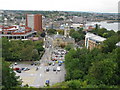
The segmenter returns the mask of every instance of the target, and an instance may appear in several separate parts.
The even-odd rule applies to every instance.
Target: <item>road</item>
[[[16,66],[21,67],[27,67],[31,69],[28,71],[24,71],[21,73],[17,73],[18,77],[19,75],[20,77],[23,81],[23,85],[28,84],[29,86],[38,87],[43,87],[45,86],[45,82],[46,80],[50,80],[50,85],[52,85],[56,83],[61,82],[65,80],[65,72],[66,74],[65,70],[64,65],[63,63],[61,67],[60,65],[61,70],[60,72],[56,71],[53,71],[54,66],[55,67],[58,67],[58,65],[56,62],[55,66],[49,65],[51,66],[46,66],[47,63],[49,62],[53,62],[55,61],[51,61],[51,52],[54,50],[52,42],[52,38],[48,37],[47,39],[46,37],[45,43],[44,43],[47,48],[45,48],[45,52],[40,61],[41,64],[38,66],[31,66],[29,63],[29,65],[23,64],[19,64]],[[48,72],[45,71],[47,67],[51,68],[50,69],[50,71]],[[36,69],[37,67],[39,68],[36,72]]]

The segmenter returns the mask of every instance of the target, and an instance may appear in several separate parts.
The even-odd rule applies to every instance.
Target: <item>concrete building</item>
[[[100,48],[100,43],[101,45],[103,41],[107,39],[102,37],[101,37],[92,33],[87,33],[85,36],[85,47],[87,47],[87,49],[91,49],[90,50],[96,47],[96,48]]]
[[[38,14],[27,14],[26,17],[26,26],[33,28],[31,29],[37,31],[41,31],[42,33],[42,15]]]

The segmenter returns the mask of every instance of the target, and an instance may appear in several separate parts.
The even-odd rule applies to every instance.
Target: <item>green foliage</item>
[[[108,38],[114,35],[116,35],[115,31],[112,30],[108,31],[107,29],[103,28],[98,28],[98,26],[95,26],[97,27],[93,30],[91,32],[103,37]]]
[[[75,32],[74,28],[73,30],[72,28],[69,33],[70,37],[74,31]]]
[[[102,47],[102,51],[105,53],[112,52],[114,48],[115,50],[116,46],[116,43],[120,41],[118,37],[120,36],[115,35],[117,36],[112,36],[106,40],[105,39],[104,43]]]
[[[3,37],[2,42],[3,47],[2,52],[3,56],[2,57],[6,59],[4,60],[12,61],[27,60],[39,60],[40,57],[42,53],[40,53],[44,51],[44,50],[43,46],[42,48],[43,44],[43,41],[36,41],[34,42],[29,40],[25,41],[17,40],[8,41],[8,39],[4,38]]]
[[[15,76],[15,72],[10,68],[9,69],[10,63],[7,62],[3,60],[2,63],[2,74],[3,78],[2,76],[2,82],[3,88],[7,89],[11,89],[9,88],[19,86],[21,85],[21,81],[18,81],[19,77],[17,76]]]
[[[103,60],[94,62],[93,64],[92,62],[92,66],[89,70],[89,75],[98,81],[97,84],[103,84],[107,85],[116,84],[115,80],[114,82],[115,74],[116,71],[115,71],[117,67],[117,63],[112,60],[114,59],[105,59]]]
[[[51,35],[52,34],[56,34],[58,32],[54,29],[51,29],[47,30],[47,33]]]
[[[119,78],[120,73],[119,68],[120,70],[120,59],[118,53],[120,52],[120,48],[115,48],[109,53],[103,53],[101,49],[94,48],[93,50],[89,51],[88,49],[84,48],[80,49],[76,49],[78,50],[71,49],[67,55],[66,54],[65,59],[66,76],[65,78],[66,82],[71,80],[72,83],[69,85],[67,86],[74,88],[80,87],[83,88],[117,88],[120,84],[120,76]],[[83,82],[81,83],[86,82],[86,84],[82,86],[78,85],[78,83],[77,82],[72,82],[72,81],[74,80],[80,80]]]
[[[79,29],[81,30],[76,31],[73,29],[71,29],[69,34],[70,34],[71,37],[75,39],[76,43],[77,42],[84,39],[84,35],[85,35],[82,30],[82,28]]]
[[[62,35],[64,35],[64,30],[57,30],[58,33]]]
[[[65,49],[68,51],[73,48],[73,45],[69,44],[66,46],[65,45]]]

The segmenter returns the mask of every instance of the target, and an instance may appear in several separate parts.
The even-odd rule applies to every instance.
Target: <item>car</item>
[[[47,79],[45,83],[48,87],[50,82],[49,79],[48,81]]]
[[[15,62],[14,65],[17,65],[17,62]]]
[[[53,71],[56,71],[56,68],[54,66]]]
[[[16,70],[16,72],[21,73],[21,70]]]
[[[21,70],[24,70],[26,68],[21,68]]]
[[[31,65],[34,65],[34,63],[31,63]]]
[[[51,65],[53,63],[49,62],[48,64]]]
[[[26,71],[31,70],[29,68],[25,68],[22,70]]]
[[[57,67],[57,71],[60,71],[61,70],[60,67]]]
[[[58,63],[58,66],[61,66],[62,64],[63,63]]]
[[[49,68],[46,68],[47,73],[49,70]]]
[[[55,63],[52,63],[52,66],[55,66]]]
[[[15,71],[20,70],[20,68],[14,68]]]

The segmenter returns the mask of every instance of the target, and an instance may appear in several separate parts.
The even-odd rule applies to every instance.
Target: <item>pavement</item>
[[[17,63],[19,64],[14,66],[17,67],[21,67],[19,68],[24,67],[30,68],[30,70],[26,71],[22,71],[22,73],[17,73],[16,71],[16,75],[19,76],[21,77],[19,78],[21,78],[23,82],[22,85],[24,85],[28,84],[29,86],[38,87],[36,88],[40,87],[44,87],[45,85],[45,81],[48,80],[50,81],[50,85],[52,85],[56,83],[61,82],[65,80],[65,72],[66,74],[64,65],[63,63],[61,67],[60,65],[61,71],[53,71],[53,68],[56,67],[57,69],[58,65],[56,62],[55,66],[49,65],[51,66],[46,66],[48,62],[53,62],[55,61],[51,61],[51,52],[55,49],[53,48],[52,47],[52,42],[50,41],[53,41],[49,38],[47,38],[45,42],[46,43],[44,43],[47,48],[45,48],[45,52],[42,57],[40,61],[40,65],[39,66],[31,65],[32,64]],[[49,67],[50,71],[46,72],[46,68]],[[37,66],[39,69],[36,71]]]

